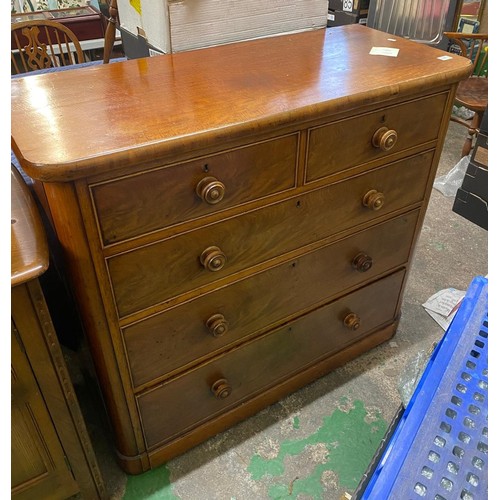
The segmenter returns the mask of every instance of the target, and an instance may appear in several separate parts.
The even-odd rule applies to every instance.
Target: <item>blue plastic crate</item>
[[[453,321],[431,357],[416,389],[369,480],[361,498],[372,500],[402,500],[428,498],[434,500],[482,500],[487,498],[488,439],[488,280],[483,277],[476,277],[472,282]]]

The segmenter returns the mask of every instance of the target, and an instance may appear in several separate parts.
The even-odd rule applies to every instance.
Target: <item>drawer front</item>
[[[437,139],[441,122],[443,110],[447,99],[447,94],[443,93],[430,97],[395,106],[314,128],[309,131],[306,180],[312,181],[397,152]],[[395,144],[388,150],[383,149],[390,146],[394,137],[392,131],[396,131],[397,137]],[[381,140],[379,147],[375,146],[372,140],[375,136],[375,144]]]
[[[208,419],[234,406],[302,370],[309,365],[350,345],[380,326],[391,321],[395,316],[404,273],[401,271],[338,300],[278,330],[245,345],[137,397],[138,404],[148,449],[155,447]],[[359,327],[354,331],[344,325],[345,317],[353,313],[357,314],[360,320]],[[222,380],[226,380],[231,392],[227,395],[226,388]],[[182,407],[182,411],[171,410]]]
[[[255,265],[364,222],[370,222],[380,216],[422,201],[433,155],[431,151],[392,164],[326,187],[309,192],[282,202],[175,237],[108,258],[108,266],[118,312],[122,317],[153,305],[164,302],[170,298],[201,286],[214,284],[218,279],[246,269]],[[363,200],[374,193],[383,193],[385,203],[376,211],[364,205]],[[222,253],[226,258],[224,266],[219,265],[223,262]],[[201,264],[202,257],[209,270]]]
[[[191,161],[91,186],[91,192],[104,245],[117,242],[225,209],[294,187],[298,145],[298,133]]]
[[[212,355],[252,334],[277,325],[329,298],[389,270],[405,264],[408,260],[419,211],[413,211],[286,263],[142,321],[123,329],[124,336],[133,382],[136,387]]]

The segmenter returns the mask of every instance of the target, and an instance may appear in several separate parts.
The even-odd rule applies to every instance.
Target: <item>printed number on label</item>
[[[353,8],[353,0],[343,0],[343,11],[352,12]]]

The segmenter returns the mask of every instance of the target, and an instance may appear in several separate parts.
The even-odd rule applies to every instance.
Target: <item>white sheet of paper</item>
[[[426,310],[429,315],[437,322],[442,329],[446,331],[450,325],[453,319],[456,314],[456,311],[449,316],[446,317],[434,312],[430,310]]]
[[[430,297],[423,305],[424,308],[435,312],[444,316],[448,316],[457,306],[461,301],[465,295],[464,291],[453,289],[455,288],[449,288],[440,291]]]
[[[466,292],[452,288],[448,288],[440,291],[431,296],[423,305],[427,313],[446,331],[456,313]]]

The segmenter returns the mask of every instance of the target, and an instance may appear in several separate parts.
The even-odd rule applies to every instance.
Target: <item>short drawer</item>
[[[175,165],[168,166],[107,182],[92,185],[90,189],[104,246],[110,244],[193,219],[295,187],[298,140],[297,133]]]
[[[191,371],[138,396],[137,400],[148,450],[152,449],[226,410],[258,394],[319,360],[339,351],[395,318],[404,272],[401,271],[340,299],[302,318],[263,337],[254,340]]]
[[[190,232],[110,257],[107,262],[118,313],[122,317],[156,304],[166,302],[171,298],[205,285],[213,286],[219,278],[227,276],[335,234],[343,230],[354,228],[359,224],[374,221],[379,217],[422,201],[433,156],[433,150],[406,159],[335,184],[300,195],[279,203]]]
[[[339,294],[344,290],[358,285],[387,271],[407,263],[419,212],[413,211],[283,264],[164,312],[122,329],[133,382],[136,387],[215,354],[251,335],[271,328]]]
[[[441,93],[433,96],[386,108],[314,128],[309,131],[306,180],[313,181],[400,151],[437,139],[448,93]]]

